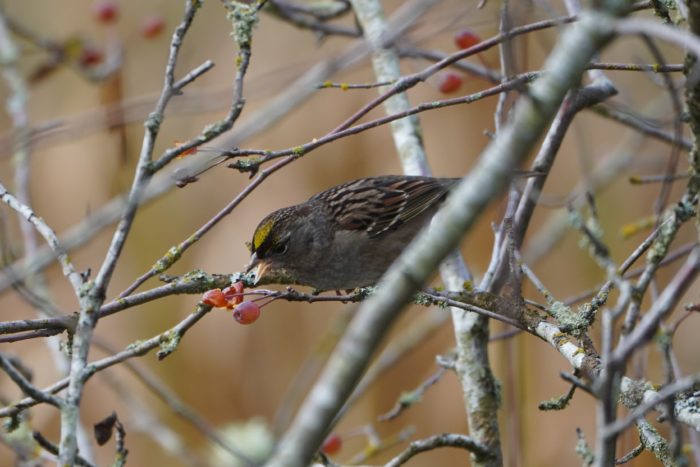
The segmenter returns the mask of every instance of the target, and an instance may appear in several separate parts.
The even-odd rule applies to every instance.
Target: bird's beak
[[[253,282],[255,286],[260,282],[263,277],[265,273],[271,266],[270,261],[259,260],[255,252],[251,257],[250,261],[246,267],[246,274],[253,273]]]

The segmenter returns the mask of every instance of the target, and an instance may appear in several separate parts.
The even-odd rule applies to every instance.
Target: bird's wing
[[[363,230],[371,237],[376,237],[409,221],[442,200],[447,192],[451,184],[443,180],[426,177],[397,177],[364,178],[335,188],[314,197],[325,200],[340,227],[347,230]]]

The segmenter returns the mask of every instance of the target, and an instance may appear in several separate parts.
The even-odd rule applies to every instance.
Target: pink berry
[[[456,91],[461,87],[462,83],[462,78],[457,73],[451,72],[446,72],[439,75],[438,80],[438,88],[441,93],[446,94],[452,93]]]
[[[142,36],[146,38],[153,38],[159,35],[163,30],[165,26],[165,21],[163,17],[159,15],[156,15],[145,18],[142,23],[140,31]]]
[[[328,455],[333,455],[340,451],[342,447],[342,440],[341,436],[336,433],[332,433],[326,438],[321,447],[322,452]]]
[[[80,55],[78,58],[78,62],[81,66],[85,68],[98,64],[102,62],[104,58],[104,54],[101,50],[96,48],[92,46],[85,46],[80,53]]]
[[[470,30],[466,29],[457,33],[454,37],[454,41],[457,48],[462,49],[466,49],[471,47],[481,42],[481,38]]]
[[[233,313],[234,318],[238,323],[246,325],[251,324],[256,321],[260,315],[260,307],[256,303],[249,301],[244,301],[235,307]]]
[[[206,292],[202,295],[202,302],[215,307],[220,308],[226,307],[228,304],[223,292],[219,288],[213,289]]]
[[[224,289],[223,293],[228,303],[231,307],[235,306],[239,304],[243,301],[243,295],[244,287],[243,282],[239,281]]]
[[[100,22],[105,24],[114,22],[118,17],[119,12],[119,8],[116,2],[112,0],[99,0],[93,4],[92,9],[92,13],[96,20]]]

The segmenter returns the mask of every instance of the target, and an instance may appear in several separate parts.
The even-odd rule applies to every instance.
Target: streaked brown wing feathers
[[[352,230],[365,230],[370,237],[375,237],[416,217],[442,198],[449,187],[439,180],[426,178],[387,177],[385,178],[363,179],[340,186],[333,190],[320,194],[316,197],[325,199],[334,217],[343,229]]]

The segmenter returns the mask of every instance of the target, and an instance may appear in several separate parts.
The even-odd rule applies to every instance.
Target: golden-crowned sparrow
[[[307,285],[320,290],[347,290],[375,284],[394,260],[432,216],[450,188],[458,179],[411,176],[383,176],[356,180],[331,188],[312,197],[306,202],[278,210],[265,217],[256,228],[250,248],[252,255],[246,271],[252,273],[256,284],[274,283]]]

